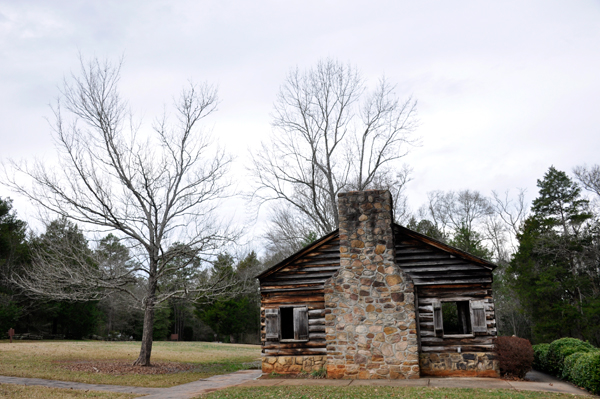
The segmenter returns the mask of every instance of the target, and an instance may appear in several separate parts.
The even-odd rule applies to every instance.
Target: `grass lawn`
[[[88,398],[111,399],[126,399],[140,397],[141,395],[118,393],[112,393],[89,391],[86,392],[77,390],[63,389],[48,388],[36,386],[24,386],[8,384],[0,384],[0,398],[17,398],[40,399],[52,398],[53,399],[71,399]]]
[[[543,399],[547,398],[556,399],[571,399],[575,396],[568,394],[560,394],[545,392],[521,392],[510,390],[467,389],[445,388],[407,387],[369,387],[365,386],[349,387],[314,386],[286,386],[282,387],[264,387],[230,388],[198,397],[204,399],[268,399],[272,398],[283,399],[361,399],[384,398],[429,399]]]
[[[11,344],[6,341],[0,341],[0,375],[22,377],[52,379],[88,383],[154,387],[167,387],[183,384],[214,375],[227,373],[246,368],[242,363],[257,361],[260,357],[260,345],[217,344],[201,342],[154,342],[151,360],[157,362],[171,362],[190,363],[196,365],[192,371],[167,374],[149,375],[137,375],[133,374],[117,375],[69,370],[64,367],[64,362],[122,360],[132,362],[139,356],[140,342],[67,341],[16,341]]]

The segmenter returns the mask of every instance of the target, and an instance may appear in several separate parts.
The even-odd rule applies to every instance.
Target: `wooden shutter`
[[[443,335],[443,327],[442,308],[441,304],[439,301],[435,301],[434,303],[433,301],[433,316],[435,334],[438,335]]]
[[[294,329],[294,340],[309,340],[308,315],[308,311],[307,307],[297,307],[293,309]]]
[[[265,309],[265,327],[266,337],[265,335],[266,340],[275,340],[275,341],[279,340],[279,309]]]
[[[473,331],[475,333],[487,333],[487,324],[485,310],[483,301],[471,301],[470,304],[471,312],[471,316]]]

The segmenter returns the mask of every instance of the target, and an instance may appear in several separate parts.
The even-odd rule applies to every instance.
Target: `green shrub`
[[[534,355],[533,368],[539,371],[548,372],[547,356],[550,344],[538,344],[533,346]]]
[[[575,338],[562,338],[552,342],[549,346],[547,356],[548,372],[558,377],[562,376],[564,359],[570,355],[577,352],[589,352],[597,349],[588,343]]]
[[[587,389],[594,394],[600,394],[600,350],[596,350],[590,352],[584,353],[577,357],[569,372],[569,376],[572,382],[579,386]]]
[[[564,359],[562,376],[561,377],[565,380],[572,381],[573,377],[572,379],[571,373],[575,365],[581,356],[586,355],[584,354],[588,352],[577,352],[568,356]]]

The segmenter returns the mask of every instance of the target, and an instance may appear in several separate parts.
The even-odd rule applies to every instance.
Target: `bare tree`
[[[585,189],[596,194],[600,197],[600,165],[594,165],[588,168],[587,165],[583,166],[578,166],[574,168],[574,173],[576,177]]]
[[[368,91],[364,81],[356,69],[331,59],[321,60],[314,68],[302,72],[297,68],[290,72],[280,90],[275,103],[272,123],[274,133],[269,143],[263,143],[260,151],[255,155],[250,169],[254,177],[255,189],[252,196],[260,205],[273,200],[281,205],[274,210],[273,229],[282,231],[294,213],[301,215],[292,217],[309,224],[309,229],[320,235],[336,229],[338,225],[337,194],[343,190],[362,190],[406,183],[409,169],[397,169],[396,161],[405,155],[414,141],[410,135],[416,127],[416,102],[410,98],[401,102],[394,93],[394,86],[382,77],[374,90]],[[279,224],[278,219],[286,222]]]
[[[159,280],[181,268],[183,263],[172,261],[185,255],[186,259],[205,258],[231,238],[231,232],[218,223],[215,214],[217,202],[227,195],[226,173],[231,160],[223,150],[215,147],[211,136],[199,126],[201,121],[215,110],[218,102],[216,89],[208,84],[189,85],[175,102],[176,121],[171,125],[166,115],[156,121],[151,132],[142,131],[135,123],[118,90],[121,65],[96,60],[86,63],[81,60],[81,74],[64,83],[62,94],[53,109],[54,115],[53,131],[60,158],[59,165],[53,168],[40,162],[30,165],[13,161],[5,168],[6,184],[38,205],[55,214],[98,231],[113,231],[129,243],[130,248],[138,259],[135,267],[110,271],[85,260],[83,254],[64,252],[67,245],[48,262],[39,256],[31,272],[17,281],[25,290],[58,299],[99,299],[115,291],[125,291],[133,278],[143,276],[144,296],[141,302],[144,312],[143,334],[140,354],[134,364],[146,366],[150,364],[155,305],[173,297],[205,297],[225,292],[230,288],[228,280],[216,278],[202,284],[198,281],[169,292],[157,291]],[[77,267],[71,267],[64,257],[74,257]],[[174,242],[185,244],[173,247]]]

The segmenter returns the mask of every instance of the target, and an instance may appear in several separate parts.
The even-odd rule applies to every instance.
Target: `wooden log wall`
[[[406,230],[396,225],[395,230],[396,263],[412,277],[416,288],[418,328],[421,351],[425,353],[457,352],[459,346],[462,352],[491,352],[493,339],[496,335],[495,313],[491,287],[492,279],[492,267],[472,259],[466,259],[456,252],[443,250],[424,239],[406,234]],[[324,283],[339,269],[339,238],[335,233],[331,238],[292,261],[284,267],[260,278],[262,302],[261,313],[261,338],[263,355],[326,355],[325,324]],[[465,301],[475,300],[484,302],[487,324],[487,332],[468,336],[436,337],[433,326],[433,304],[434,300]],[[303,305],[308,307],[309,327],[309,342],[291,342],[265,341],[265,308],[277,308],[287,305]]]
[[[445,251],[407,234],[400,227],[396,226],[395,235],[396,264],[407,272],[416,286],[418,306],[417,312],[421,352],[426,353],[456,352],[460,346],[462,352],[491,352],[493,347],[493,339],[496,335],[495,313],[491,285],[493,279],[491,267],[461,257],[455,253]],[[439,337],[435,335],[433,320],[433,302],[438,301],[473,301],[483,301],[485,310],[487,325],[487,332],[470,335],[447,337]]]
[[[339,268],[339,239],[336,235],[307,254],[296,259],[278,271],[261,278],[261,295],[262,299],[261,312],[261,333],[262,351],[264,355],[271,356],[283,355],[290,356],[326,355],[324,284]],[[308,307],[309,336],[308,342],[291,342],[265,341],[265,309],[290,305],[303,305]]]
[[[460,346],[462,352],[491,352],[493,348],[493,339],[497,333],[496,329],[494,305],[492,297],[491,283],[484,284],[442,285],[427,285],[417,286],[418,298],[418,315],[421,349],[422,353],[433,352],[437,353],[450,352],[457,352]],[[433,303],[438,300],[445,301],[469,301],[474,300],[483,302],[487,321],[487,331],[483,333],[478,333],[474,335],[458,335],[447,337],[436,336],[433,321]]]
[[[468,284],[473,283],[492,283],[491,269],[463,259],[458,256],[434,247],[407,235],[396,229],[395,234],[395,246],[396,254],[395,258],[398,266],[408,273],[416,285]]]

